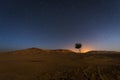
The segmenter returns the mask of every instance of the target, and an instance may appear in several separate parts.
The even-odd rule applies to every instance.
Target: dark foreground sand
[[[11,52],[12,53],[0,54],[0,80],[120,80],[120,54],[116,54],[112,53],[113,54],[106,53],[108,54],[91,54],[93,53],[84,54],[66,53],[48,53],[30,54],[15,54]]]

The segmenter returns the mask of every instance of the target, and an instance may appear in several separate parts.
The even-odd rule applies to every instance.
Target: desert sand
[[[99,53],[95,51],[93,52],[89,52],[85,54],[81,54],[75,53],[71,51],[67,50],[60,50],[62,49],[56,50],[45,50],[34,48],[29,48],[31,49],[27,49],[21,50],[8,52],[0,53],[0,80],[120,80],[120,53],[118,52],[103,52],[105,53],[99,51]]]

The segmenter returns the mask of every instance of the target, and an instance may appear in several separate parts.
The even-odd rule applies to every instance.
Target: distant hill
[[[54,50],[50,50],[51,52],[60,53],[75,53],[73,51],[66,49],[56,49]]]
[[[29,48],[27,49],[26,49],[14,51],[11,53],[18,54],[35,54],[44,53],[48,53],[48,50],[45,50],[37,48]]]
[[[61,54],[65,54],[76,53],[71,50],[65,49],[50,49],[52,50],[48,49],[47,49],[33,48],[35,47],[31,48],[29,48],[20,50],[5,52],[0,52],[2,53],[15,54],[34,54],[32,55],[40,54],[44,54],[42,53],[47,54],[48,54],[51,53],[49,54],[53,53],[57,54],[57,53]],[[86,52],[86,54],[120,54],[120,52],[114,51],[88,51],[90,52]],[[78,52],[78,54],[79,54],[79,53]],[[80,54],[81,54],[81,53],[80,52]]]
[[[65,49],[60,49],[50,50],[46,49],[32,48],[27,48],[29,49],[18,50],[9,52],[7,53],[18,54],[34,54],[47,53],[45,54],[50,53],[75,53],[73,51]]]
[[[120,52],[114,51],[90,51],[86,53],[91,54],[114,54],[112,53],[116,54],[119,54]]]

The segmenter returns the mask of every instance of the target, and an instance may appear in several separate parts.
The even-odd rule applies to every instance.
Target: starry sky
[[[69,49],[74,50],[74,47],[75,43],[82,43],[84,51],[85,50],[109,50],[120,51],[120,0],[0,0],[0,51],[4,51],[22,49],[26,48],[35,47],[46,49]]]

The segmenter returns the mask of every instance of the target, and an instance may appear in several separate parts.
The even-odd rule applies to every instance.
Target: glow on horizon
[[[93,49],[88,48],[84,48],[80,50],[82,51],[80,52],[85,53],[92,50]]]
[[[87,46],[85,46],[81,48],[81,52],[83,53],[87,53],[86,52],[94,50],[94,48]],[[69,49],[75,52],[79,52],[79,50],[74,48],[71,48]]]

